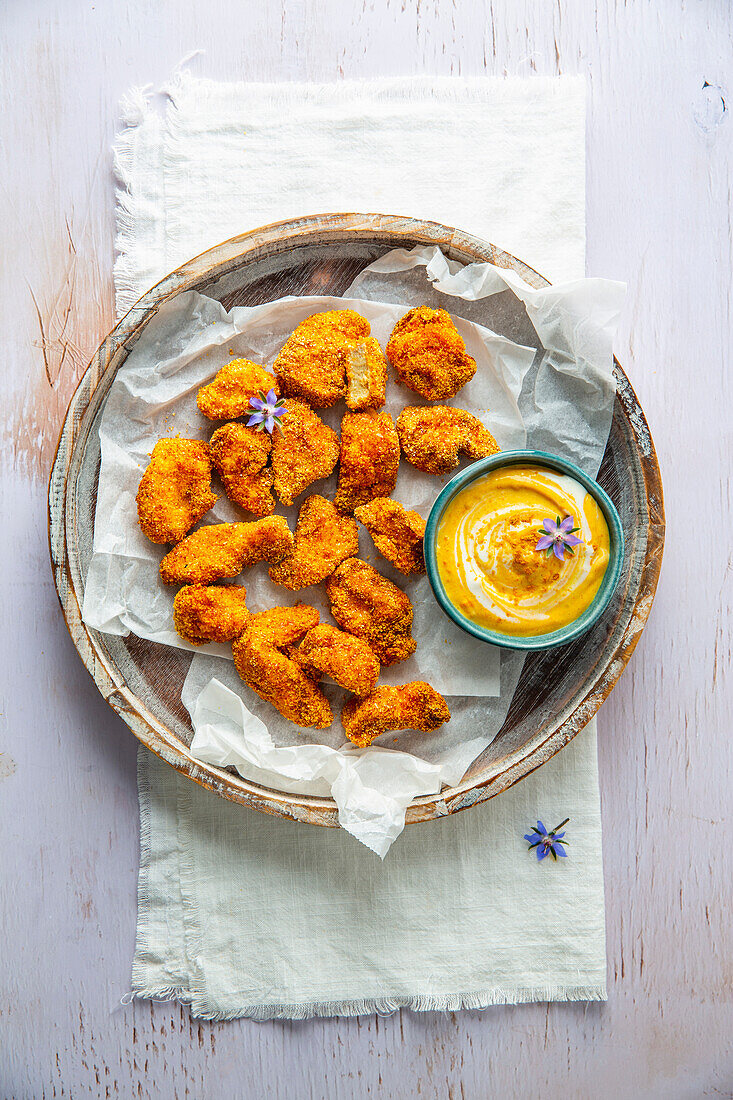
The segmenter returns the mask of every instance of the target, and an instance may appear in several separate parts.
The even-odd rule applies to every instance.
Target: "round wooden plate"
[[[192,654],[130,636],[122,638],[91,631],[81,620],[84,584],[91,554],[99,463],[98,423],[111,382],[144,328],[162,303],[182,291],[195,290],[220,300],[227,307],[258,304],[290,294],[342,294],[363,268],[392,248],[439,244],[446,257],[463,262],[486,261],[515,271],[533,287],[547,286],[547,281],[522,262],[478,238],[435,223],[382,215],[339,214],[314,216],[270,225],[225,242],[183,265],[146,293],[103,341],[74,394],[62,428],[49,485],[49,539],[55,582],[71,637],[101,693],[141,742],[191,779],[229,799],[269,813],[323,826],[338,826],[336,805],[331,799],[288,794],[253,784],[234,773],[194,760],[188,747],[194,731],[179,696]],[[616,361],[617,395],[610,434],[598,479],[619,509],[628,550],[621,580],[608,610],[589,633],[563,649],[528,656],[502,730],[457,786],[413,801],[407,811],[407,824],[457,812],[496,795],[543,764],[574,737],[608,696],[628,661],[648,618],[659,574],[664,540],[664,514],[660,470],[645,417],[626,375]],[[502,332],[502,311],[518,308],[499,294],[490,327]],[[468,315],[471,305],[456,297],[450,311]]]

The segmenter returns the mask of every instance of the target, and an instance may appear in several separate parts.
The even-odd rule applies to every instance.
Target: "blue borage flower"
[[[558,856],[567,857],[567,853],[563,846],[569,842],[563,839],[566,833],[558,831],[571,819],[566,818],[549,833],[541,821],[537,820],[537,826],[532,828],[532,832],[523,836],[529,843],[529,850],[535,849],[538,861],[543,860],[549,853],[556,861]]]
[[[573,533],[581,528],[574,526],[574,519],[572,515],[568,515],[562,521],[558,515],[555,522],[550,517],[543,519],[543,527],[539,530],[540,538],[535,547],[536,551],[546,551],[546,556],[553,552],[560,561],[564,561],[564,552],[566,548],[571,557],[574,553],[573,547],[579,544],[583,541]]]
[[[282,431],[280,420],[287,410],[283,399],[278,400],[275,390],[271,389],[266,395],[260,390],[258,397],[250,398],[249,404],[255,411],[248,417],[247,426],[255,427],[257,431],[265,430],[271,434],[276,426]]]

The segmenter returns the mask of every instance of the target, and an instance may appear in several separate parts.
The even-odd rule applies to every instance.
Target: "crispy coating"
[[[274,370],[279,380],[282,394],[303,399],[316,407],[331,407],[346,393],[345,375],[348,352],[364,337],[369,335],[370,326],[368,321],[352,310],[336,310],[313,314],[300,323],[281,349],[274,363]]]
[[[180,589],[174,598],[174,625],[179,635],[194,645],[199,645],[208,641],[223,642],[232,641],[242,633],[250,616],[245,604],[246,590],[243,586],[211,586],[189,585]]]
[[[198,440],[172,438],[160,440],[155,444],[149,464],[142,476],[136,498],[139,522],[142,531],[152,542],[159,543],[176,542],[183,538],[199,519],[213,506],[218,497],[211,490],[212,465],[208,445]]]
[[[430,407],[405,407],[399,415],[396,426],[403,454],[412,465],[427,473],[439,475],[454,469],[459,463],[459,453],[474,459],[485,457],[499,452],[500,448],[492,435],[476,417],[464,410],[439,405]]]
[[[221,579],[235,577],[245,568],[263,560],[275,564],[293,551],[294,539],[285,519],[279,516],[272,516],[250,522],[211,525],[200,528],[177,545],[162,559],[160,566],[161,579],[167,584],[192,584],[205,585]]]
[[[425,573],[423,542],[426,524],[424,519],[414,510],[406,510],[402,504],[388,497],[380,497],[356,509],[354,515],[366,528],[371,536],[378,551],[399,570],[406,575],[414,573]]]
[[[391,415],[386,412],[378,413],[365,412],[361,413],[346,413],[342,419],[339,478],[334,503],[342,511],[349,512],[377,497],[388,496],[395,488],[399,466],[400,453],[399,440]]]
[[[315,685],[314,681],[291,656],[291,647],[319,622],[319,612],[306,604],[293,607],[277,607],[256,614],[251,617],[243,633],[232,645],[235,664],[240,677],[263,699],[273,705],[287,719],[305,727],[326,728],[332,724],[333,715],[328,701]]]
[[[267,392],[272,389],[278,392],[277,380],[261,366],[245,359],[235,359],[219,370],[212,382],[198,390],[197,404],[201,413],[211,420],[229,420],[243,415],[249,411],[249,399],[257,396],[260,391]]]
[[[275,491],[281,503],[287,506],[291,506],[296,497],[315,481],[330,476],[337,462],[339,454],[339,436],[322,421],[308,405],[300,401],[292,399],[287,401],[286,412],[281,420],[282,432],[276,434],[272,442],[272,465]]]
[[[395,326],[386,348],[387,357],[402,381],[408,388],[429,400],[443,400],[453,397],[473,376],[476,370],[476,361],[465,352],[465,345],[449,314],[443,309],[433,310],[425,305],[408,311]]]
[[[259,432],[240,423],[228,423],[217,429],[212,436],[210,443],[212,462],[222,480],[227,495],[231,501],[255,515],[260,517],[270,515],[275,509],[275,500],[272,493],[273,473],[266,466],[272,445],[270,436],[264,432]]]
[[[295,543],[293,553],[271,568],[268,573],[272,581],[291,590],[297,590],[319,582],[329,577],[341,562],[358,553],[358,530],[356,522],[350,517],[340,514],[331,502],[319,495],[312,495],[305,500],[300,510],[295,533]]]
[[[346,631],[364,639],[375,653],[381,664],[390,665],[406,659],[415,651],[416,644],[411,634],[413,612],[410,600],[401,590],[367,563],[357,558],[351,558],[341,564],[326,582],[326,589],[334,619]]]
[[[328,624],[321,624],[309,630],[293,657],[309,676],[318,677],[322,674],[327,675],[341,686],[361,696],[370,694],[376,687],[380,669],[379,661],[369,646],[364,640]]]
[[[384,732],[409,729],[424,732],[432,731],[450,720],[450,713],[444,698],[430,685],[423,681],[414,681],[399,687],[381,686],[365,699],[351,698],[343,708],[341,718],[346,735],[357,746],[366,747]]]
[[[369,408],[376,409],[383,407],[386,399],[387,363],[378,341],[373,337],[368,337],[349,350],[346,361],[346,404],[351,411],[362,411]]]

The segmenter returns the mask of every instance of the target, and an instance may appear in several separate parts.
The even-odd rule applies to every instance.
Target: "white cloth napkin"
[[[511,791],[458,816],[408,828],[383,863],[341,831],[292,824],[229,804],[198,788],[142,748],[139,755],[141,855],[137,941],[132,980],[133,996],[179,998],[205,1019],[346,1015],[398,1008],[452,1009],[529,1000],[605,999],[605,949],[600,814],[594,721],[562,753]],[[511,81],[398,80],[329,86],[217,84],[183,75],[165,89],[169,101],[163,116],[141,92],[126,98],[124,131],[114,149],[120,182],[116,274],[118,310],[123,311],[150,285],[181,261],[227,237],[265,222],[319,211],[367,210],[432,218],[486,236],[556,280],[584,275],[584,87],[578,79]],[[550,828],[568,815],[569,859],[538,863],[521,837],[539,817]]]

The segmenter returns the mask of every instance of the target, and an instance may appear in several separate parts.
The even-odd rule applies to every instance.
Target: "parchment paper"
[[[230,646],[215,644],[193,648],[175,633],[172,622],[173,590],[159,582],[158,565],[167,548],[154,545],[139,530],[135,501],[138,484],[157,438],[168,435],[208,439],[216,426],[196,409],[196,391],[235,355],[270,364],[289,334],[307,315],[330,308],[353,308],[366,316],[383,347],[405,307],[330,297],[285,298],[259,307],[235,307],[228,314],[217,301],[195,293],[185,293],[164,307],[147,327],[111,386],[100,427],[101,461],[93,555],[85,587],[84,619],[98,630],[124,635],[130,631],[152,641],[232,659]],[[459,694],[498,695],[498,658],[494,650],[484,652],[442,614],[434,600],[425,598],[427,581],[407,581],[376,553],[367,533],[360,530],[360,554],[405,587],[419,605],[414,625],[417,653],[385,682],[405,682],[405,678],[433,677],[436,689]],[[462,391],[462,405],[489,423],[502,448],[524,446],[525,430],[516,404],[522,382],[535,353],[460,318],[458,324],[469,350],[480,365],[475,377]],[[252,611],[303,600],[312,602],[328,617],[328,605],[321,585],[294,594],[270,582],[265,567],[257,567],[241,576]],[[403,462],[395,497],[427,516],[435,494],[448,478],[432,478]],[[204,523],[253,519],[228,501],[222,490],[216,505],[204,518]],[[294,529],[299,506],[310,491],[334,496],[336,476],[314,484],[290,509],[278,508]],[[394,419],[414,395],[392,384],[386,404]],[[344,406],[319,412],[324,420],[338,430]]]
[[[482,418],[504,449],[531,445],[571,457],[592,475],[597,471],[609,430],[614,398],[611,345],[624,290],[620,284],[591,279],[535,292],[514,275],[486,264],[463,267],[447,260],[438,249],[395,250],[362,272],[344,297],[286,298],[258,307],[237,307],[226,313],[217,301],[189,292],[167,304],[144,331],[112,385],[100,425],[101,463],[93,555],[86,582],[82,617],[90,627],[116,634],[134,633],[157,642],[192,649],[172,629],[173,590],[161,584],[157,568],[165,549],[149,543],[137,526],[135,494],[155,441],[165,434],[208,438],[215,427],[197,412],[195,392],[235,355],[270,364],[289,333],[310,313],[333,308],[353,308],[367,317],[383,348],[395,322],[414,303],[440,304],[450,309],[479,370],[452,403]],[[359,751],[345,742],[339,720],[327,731],[302,730],[289,723],[238,679],[228,646],[198,647],[181,694],[196,732],[191,747],[199,759],[221,766],[234,765],[243,776],[280,790],[334,796],[341,824],[382,857],[403,827],[406,807],[415,795],[433,793],[458,780],[500,729],[521,670],[522,657],[480,644],[457,629],[438,609],[425,578],[409,581],[396,572],[376,553],[366,532],[360,532],[360,554],[406,590],[415,608],[414,634],[419,646],[413,658],[383,671],[379,682],[399,684],[417,678],[427,679],[448,698],[452,720],[433,734],[386,734],[371,748]],[[271,583],[263,566],[242,574],[252,611],[303,600],[319,608],[322,620],[330,621],[323,585],[292,593]],[[425,515],[446,479],[420,474],[403,461],[394,497]],[[395,418],[403,405],[423,402],[391,380],[387,407]],[[222,496],[204,523],[249,518]],[[323,686],[337,716],[347,693],[328,683]],[[309,491],[333,497],[335,478],[316,483]],[[479,323],[490,313],[506,333],[499,336]],[[318,413],[337,429],[342,408]],[[294,526],[298,508],[278,509]],[[509,296],[508,289],[525,303],[526,313]],[[464,317],[455,316],[459,296]]]

